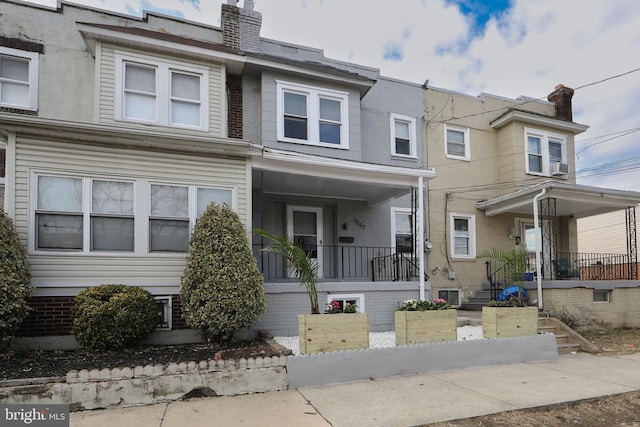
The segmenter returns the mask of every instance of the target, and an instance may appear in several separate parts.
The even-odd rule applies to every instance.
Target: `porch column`
[[[425,276],[424,271],[425,267],[424,256],[424,215],[423,178],[421,175],[418,179],[418,210],[417,208],[418,216],[418,229],[416,234],[419,238],[417,246],[417,251],[419,262],[419,287],[420,291],[419,298],[421,300],[425,300],[425,282],[424,278]]]
[[[626,218],[627,240],[627,253],[629,265],[628,278],[631,280],[638,280],[638,267],[637,246],[636,221],[635,206],[630,206],[626,208]]]

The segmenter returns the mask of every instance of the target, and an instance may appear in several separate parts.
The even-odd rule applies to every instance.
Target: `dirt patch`
[[[182,362],[261,357],[283,354],[283,348],[269,340],[256,341],[230,344],[208,343],[134,347],[121,350],[97,353],[91,353],[84,350],[58,351],[10,351],[0,354],[0,380],[49,377],[61,377],[71,370],[133,367],[160,364],[165,365]]]
[[[474,427],[523,426],[536,427],[587,426],[591,427],[640,426],[640,392],[631,392],[608,397],[574,403],[549,406],[527,410],[510,411],[497,414],[439,423],[428,424],[432,427]]]

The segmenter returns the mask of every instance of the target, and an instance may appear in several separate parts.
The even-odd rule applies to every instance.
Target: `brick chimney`
[[[237,0],[228,0],[226,4],[222,4],[221,15],[221,26],[223,34],[223,41],[226,47],[245,51],[260,52],[260,32],[262,20],[261,13],[253,10],[254,6],[253,0],[245,0],[243,9],[237,7]]]
[[[574,93],[574,89],[568,88],[561,84],[558,84],[552,93],[548,95],[548,101],[552,102],[556,104],[556,118],[567,121],[572,121],[572,98]]]

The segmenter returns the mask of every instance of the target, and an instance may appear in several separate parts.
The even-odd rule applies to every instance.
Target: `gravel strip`
[[[392,331],[388,332],[369,332],[369,340],[370,348],[374,348],[395,347],[395,332]],[[482,326],[463,326],[457,328],[458,341],[483,339],[483,333]],[[294,355],[299,354],[299,337],[297,336],[285,337],[281,336],[277,336],[273,338],[280,344],[289,349],[291,349]]]

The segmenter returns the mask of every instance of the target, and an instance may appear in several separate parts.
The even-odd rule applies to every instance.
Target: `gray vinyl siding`
[[[321,81],[304,79],[283,74],[279,75],[265,72],[262,76],[261,87],[262,102],[261,106],[262,120],[262,144],[267,147],[299,152],[314,155],[360,161],[362,156],[361,139],[360,101],[359,92],[350,87],[337,85],[333,83],[328,84]],[[276,84],[277,80],[332,90],[348,92],[349,149],[341,149],[329,147],[283,142],[277,141],[277,89]],[[247,117],[246,123],[253,123]],[[257,120],[258,116],[251,119]]]
[[[119,178],[154,180],[179,183],[229,187],[233,187],[236,191],[237,211],[245,227],[248,219],[247,169],[244,159],[227,159],[97,146],[93,146],[22,138],[18,140],[16,160],[16,223],[20,239],[24,242],[34,237],[29,234],[29,224],[34,220],[30,216],[29,181],[32,177],[31,172],[60,172]],[[129,255],[111,254],[53,254],[31,253],[29,257],[32,269],[32,284],[39,288],[77,288],[104,283],[120,283],[165,289],[168,293],[177,291],[185,263],[186,254],[133,254]]]
[[[132,128],[147,128],[154,125],[139,124],[115,119],[115,94],[116,88],[115,73],[116,61],[115,56],[117,52],[139,53],[159,60],[178,61],[176,58],[142,52],[131,51],[103,44],[100,49],[99,80],[99,123],[108,124],[116,124],[123,127]],[[208,68],[209,77],[208,86],[208,111],[209,127],[208,134],[222,137],[226,136],[226,117],[224,101],[226,94],[224,90],[225,84],[224,65],[215,63],[201,63],[184,61],[185,66],[194,65]],[[182,132],[197,135],[203,132],[177,128]]]

